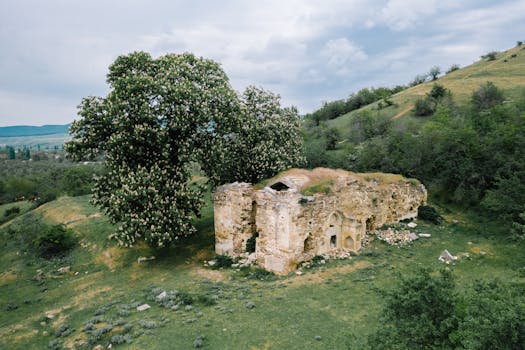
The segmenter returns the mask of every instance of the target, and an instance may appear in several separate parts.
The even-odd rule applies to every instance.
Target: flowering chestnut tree
[[[277,96],[255,88],[248,88],[243,96],[238,96],[229,84],[227,76],[216,62],[189,54],[170,54],[154,59],[147,53],[137,52],[119,57],[110,67],[107,79],[110,88],[107,97],[88,97],[83,99],[79,107],[79,118],[69,129],[74,139],[65,145],[70,158],[81,160],[102,156],[107,171],[96,180],[93,190],[93,203],[102,208],[117,227],[112,236],[120,245],[131,246],[141,240],[153,247],[164,247],[176,240],[196,232],[191,220],[198,214],[203,202],[204,184],[192,180],[191,165],[198,161],[213,183],[237,180],[255,181],[290,166],[299,159],[300,139],[297,112],[293,109],[281,109]],[[290,152],[282,151],[278,147],[291,148]]]
[[[221,146],[219,135],[229,134],[235,126],[238,109],[238,97],[229,84],[227,76],[216,62],[186,54],[178,55],[172,54],[153,59],[147,53],[138,52],[118,57],[110,67],[107,79],[111,90],[105,98],[95,97],[84,98],[79,107],[79,119],[72,124],[70,131],[74,139],[65,146],[68,154],[76,160],[92,158],[102,154],[107,172],[98,178],[93,189],[93,202],[104,209],[109,218],[118,226],[113,236],[121,245],[131,246],[138,241],[144,241],[154,247],[162,247],[195,231],[190,220],[198,214],[202,204],[203,185],[191,182],[190,163],[218,154],[213,149]]]
[[[240,124],[236,130],[230,134],[226,135],[227,141],[222,149],[227,154],[223,157],[217,157],[223,161],[220,166],[210,169],[210,173],[216,171],[219,182],[243,181],[253,183],[272,176],[283,170],[296,166],[302,165],[304,161],[303,142],[301,134],[301,126],[297,111],[294,107],[282,109],[279,96],[263,89],[251,86],[244,91],[240,99],[240,105],[239,118]]]

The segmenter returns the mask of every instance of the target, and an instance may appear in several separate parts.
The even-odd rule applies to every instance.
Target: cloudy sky
[[[391,86],[408,83],[412,78],[436,65],[445,70],[453,64],[468,65],[489,51],[506,49],[514,46],[517,40],[525,40],[525,0],[322,0],[103,0],[0,0],[0,126],[23,125],[64,124],[76,119],[76,107],[83,96],[108,94],[105,79],[108,65],[119,55],[138,50],[150,52],[154,56],[188,51],[220,62],[229,77],[234,88],[240,91],[248,85],[258,85],[281,95],[283,104],[298,106],[300,113],[310,112],[326,101],[344,98],[363,87]]]

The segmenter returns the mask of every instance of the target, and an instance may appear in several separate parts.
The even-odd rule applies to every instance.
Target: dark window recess
[[[332,235],[330,238],[330,246],[333,248],[337,247],[336,246],[336,235]]]
[[[285,184],[281,182],[278,182],[274,184],[269,187],[273,189],[273,190],[280,191],[285,191],[289,189],[289,187]]]

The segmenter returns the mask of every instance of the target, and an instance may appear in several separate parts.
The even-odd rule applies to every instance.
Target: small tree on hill
[[[441,71],[440,67],[436,66],[435,66],[431,68],[428,74],[428,75],[431,79],[433,81],[437,80],[439,75],[441,72]]]

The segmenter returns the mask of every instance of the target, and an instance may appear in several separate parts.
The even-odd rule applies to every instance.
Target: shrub
[[[435,102],[428,98],[418,98],[415,103],[414,108],[414,114],[417,116],[428,116],[432,115],[435,111]]]
[[[520,46],[524,43],[521,41],[517,41],[517,45],[515,46]]]
[[[409,85],[412,86],[416,86],[421,84],[425,82],[426,81],[428,76],[425,74],[423,75],[417,75],[414,79]]]
[[[228,268],[229,266],[230,268],[233,263],[233,259],[229,256],[220,254],[215,256],[216,263],[215,267],[219,268],[224,267]]]
[[[496,57],[498,53],[497,51],[492,51],[482,56],[481,57],[481,58],[486,60],[487,61],[492,61],[496,60]]]
[[[492,82],[487,82],[481,85],[476,91],[474,91],[471,97],[471,101],[475,108],[480,109],[488,109],[502,103],[504,100],[503,92]]]
[[[446,72],[446,74],[448,74],[455,71],[460,69],[460,66],[457,64],[453,64]]]
[[[64,225],[53,225],[42,230],[42,231],[33,242],[34,246],[38,249],[40,255],[46,258],[50,258],[56,256],[63,255],[75,246],[76,240],[71,229],[67,229]]]
[[[432,88],[428,95],[430,97],[437,100],[442,99],[447,94],[447,90],[443,85],[437,84],[435,83]]]
[[[126,335],[115,335],[110,338],[110,343],[113,344],[118,345],[126,343],[131,343],[131,336],[128,334],[124,334]]]
[[[423,220],[428,221],[434,224],[440,224],[443,220],[443,218],[434,207],[424,205],[426,206],[420,206],[418,209],[418,218]]]
[[[20,213],[20,208],[16,206],[9,208],[5,210],[4,215],[6,217],[8,217],[12,215]]]

